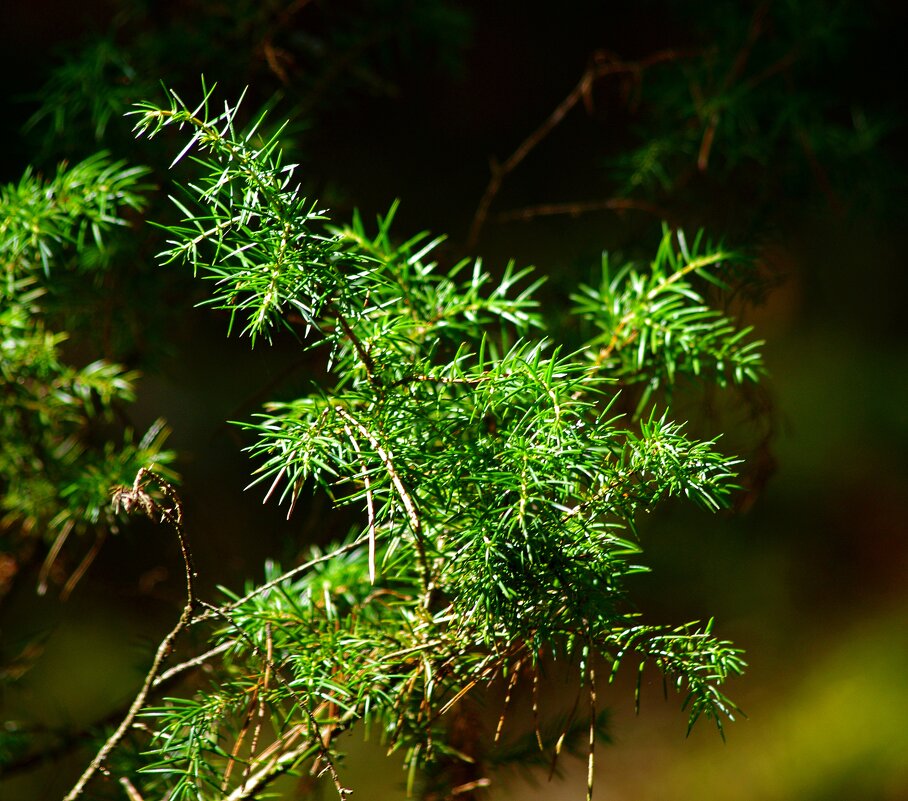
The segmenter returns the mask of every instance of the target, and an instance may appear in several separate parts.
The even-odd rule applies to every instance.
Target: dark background
[[[765,340],[774,434],[768,453],[755,445],[764,429],[694,411],[695,425],[729,427],[728,446],[752,457],[746,509],[713,517],[672,506],[642,526],[645,553],[654,573],[639,582],[640,605],[661,620],[679,622],[716,615],[719,633],[747,649],[751,669],[729,689],[749,718],[730,727],[726,745],[704,724],[688,739],[676,698],[664,703],[658,683],[644,688],[642,715],[635,719],[627,680],[604,694],[614,708],[613,745],[597,755],[598,798],[637,801],[787,799],[826,801],[908,801],[908,676],[908,459],[908,339],[905,322],[903,81],[904,14],[896,4],[865,3],[838,56],[810,78],[844,115],[853,104],[896,120],[865,171],[857,170],[831,195],[815,183],[776,181],[773,158],[748,175],[706,175],[669,204],[690,230],[701,227],[751,249],[771,285],[758,302],[737,309]],[[389,57],[379,90],[339,80],[310,117],[299,141],[305,175],[339,220],[359,206],[367,220],[402,199],[395,229],[402,238],[424,229],[450,234],[445,253],[453,260],[466,253],[469,224],[489,175],[489,157],[505,158],[573,88],[593,52],[604,47],[628,59],[695,41],[699,3],[595,3],[529,4],[506,1],[460,3],[464,16],[446,65],[432,44]],[[134,416],[141,425],[163,414],[173,427],[189,527],[206,588],[258,577],[265,556],[289,563],[305,543],[334,536],[325,509],[314,508],[286,523],[280,509],[261,506],[257,491],[243,492],[249,469],[238,439],[222,421],[251,414],[263,400],[302,385],[310,369],[289,339],[269,350],[225,339],[223,321],[192,307],[200,289],[176,277],[160,297],[172,314],[152,338],[159,344],[132,354],[146,370]],[[26,577],[0,610],[3,646],[41,633],[43,655],[21,681],[3,690],[4,718],[85,724],[129,698],[146,666],[150,645],[176,616],[181,582],[176,552],[152,528],[140,526],[111,541],[68,603],[36,597]],[[52,66],[85,36],[108,29],[117,4],[5,1],[0,9],[0,67],[3,115],[0,182],[15,181],[37,156],[37,133],[21,133]],[[487,225],[473,251],[498,268],[511,257],[553,276],[544,298],[554,319],[570,286],[593,275],[601,249],[650,254],[658,240],[661,221],[645,214],[603,212]],[[497,211],[545,202],[596,198],[601,192],[603,142],[613,149],[629,138],[627,115],[607,92],[593,115],[577,107],[506,182],[494,205]],[[79,753],[0,782],[0,796],[11,801],[61,797],[86,761]],[[585,767],[567,760],[565,783],[533,785],[515,774],[489,792],[489,798],[582,798]],[[377,775],[390,792],[403,781],[396,764],[368,751],[350,760],[351,780],[365,798],[378,798]],[[183,52],[163,81],[194,87],[201,67],[214,80],[217,64],[197,64]],[[155,4],[156,19],[179,19],[184,3]],[[728,13],[747,16],[748,6],[728,4]],[[771,193],[753,195],[764,174]],[[225,93],[242,77],[230,68]],[[554,681],[549,691],[555,705],[562,691]],[[306,30],[306,9],[293,23]]]

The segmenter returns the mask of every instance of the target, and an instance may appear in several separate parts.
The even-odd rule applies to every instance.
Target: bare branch
[[[230,611],[243,605],[253,598],[306,571],[318,564],[326,562],[351,551],[359,546],[359,542],[351,542],[328,553],[310,560],[287,571],[276,578],[261,585],[235,601],[224,605],[216,609],[211,608],[193,618],[192,623],[199,623],[209,619],[219,613]]]
[[[143,797],[127,777],[119,777],[118,781],[123,788],[130,801],[144,801]]]
[[[74,801],[81,796],[88,783],[128,732],[135,718],[144,705],[164,661],[171,652],[176,638],[190,623],[197,601],[194,591],[195,570],[182,524],[182,507],[179,499],[171,485],[153,471],[142,468],[138,472],[132,488],[119,487],[114,491],[113,504],[115,508],[122,507],[129,512],[139,508],[155,521],[168,522],[174,529],[179,540],[186,576],[186,603],[177,623],[161,642],[141,688],[119,726],[103,745],[70,792],[65,796],[64,801]],[[161,506],[144,488],[145,479],[150,476],[172,505],[168,508]]]
[[[156,689],[170,680],[182,673],[202,665],[211,659],[224,653],[232,647],[234,643],[227,641],[207,651],[168,669],[160,673],[154,680],[152,684],[152,689]]]
[[[589,65],[574,88],[556,107],[540,126],[531,133],[504,162],[491,161],[491,176],[474,214],[467,240],[467,248],[474,248],[487,219],[490,208],[501,187],[504,178],[518,167],[532,151],[536,148],[581,100],[588,99],[594,83],[612,75],[627,74],[638,76],[645,70],[658,64],[691,56],[699,52],[670,49],[659,51],[640,61],[624,61],[613,54],[602,51],[595,53]]]
[[[569,215],[573,217],[586,213],[600,211],[614,211],[618,213],[629,210],[634,210],[648,213],[661,219],[669,220],[671,215],[667,210],[654,204],[629,198],[609,198],[604,200],[567,202],[542,204],[515,209],[501,213],[495,218],[499,222],[527,221],[543,216]]]

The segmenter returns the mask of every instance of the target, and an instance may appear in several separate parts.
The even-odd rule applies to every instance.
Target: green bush
[[[290,139],[353,86],[382,98],[394,94],[386,75],[404,50],[431,51],[455,70],[466,16],[443,3],[389,1],[348,15],[316,2],[318,39],[288,23],[305,4],[235,4],[231,11],[188,2],[173,26],[132,2],[116,27],[55,70],[30,123],[38,153],[70,156],[49,179],[34,170],[0,192],[0,333],[2,378],[0,480],[5,560],[24,565],[38,555],[42,592],[72,533],[96,540],[63,587],[68,595],[107,536],[137,511],[174,530],[186,568],[186,602],[128,709],[97,738],[104,743],[66,799],[122,791],[132,798],[254,798],[285,774],[327,775],[342,798],[346,793],[339,736],[355,727],[376,732],[407,763],[409,790],[428,798],[469,798],[502,763],[548,764],[564,749],[588,753],[591,792],[594,745],[608,736],[600,690],[622,668],[655,671],[678,692],[690,726],[704,716],[719,728],[737,713],[723,683],[744,668],[742,653],[705,622],[653,622],[637,609],[632,578],[644,571],[636,522],[668,499],[686,500],[710,512],[726,507],[734,494],[738,460],[690,430],[677,399],[688,387],[747,389],[762,378],[761,343],[723,310],[724,293],[749,267],[745,258],[675,224],[704,180],[724,181],[753,205],[753,213],[713,230],[747,232],[781,194],[800,202],[807,173],[836,202],[835,184],[888,130],[855,107],[851,125],[811,90],[811,80],[837,47],[850,7],[823,15],[811,1],[759,6],[753,14],[730,13],[725,5],[690,22],[695,47],[658,50],[635,61],[597,51],[568,97],[493,171],[463,251],[470,252],[495,223],[598,211],[656,214],[670,220],[648,263],[605,255],[597,279],[572,285],[570,311],[557,320],[541,311],[544,277],[514,264],[485,266],[478,257],[455,262],[439,237],[392,235],[396,205],[372,227],[354,213],[349,223],[309,197],[311,178],[284,160]],[[159,262],[186,266],[208,285],[205,303],[254,346],[293,339],[323,371],[309,392],[237,422],[255,464],[251,485],[289,511],[313,492],[349,512],[331,518],[333,543],[288,570],[270,563],[245,590],[207,599],[196,580],[191,548],[210,533],[185,527],[163,420],[137,437],[126,413],[143,360],[132,349],[144,325],[109,322],[167,306],[148,277],[146,245],[163,248]],[[500,210],[502,185],[572,109],[585,107],[595,124],[616,94],[626,123],[591,173],[608,198]],[[253,102],[301,112],[288,128],[216,103],[211,89],[194,108],[171,91],[162,105],[135,101],[152,95],[157,74],[195,75],[198,62],[222,69],[229,98],[250,74],[267,87]],[[554,726],[541,718],[538,700],[543,670],[554,662],[582,688],[582,701]],[[494,739],[471,729],[472,703],[504,693]],[[14,725],[0,734],[0,765],[40,755]],[[172,163],[174,190],[148,187],[148,172],[100,152],[105,148],[147,164]],[[510,723],[509,708],[525,687],[534,730]],[[97,326],[99,295],[114,296],[118,309]],[[130,259],[144,282],[121,298]],[[122,114],[131,107],[139,143],[132,142]]]
[[[606,259],[600,286],[580,288],[573,310],[589,334],[583,348],[567,353],[547,330],[533,296],[541,281],[510,264],[497,281],[473,258],[443,269],[432,257],[439,240],[420,235],[398,245],[389,233],[393,210],[371,235],[360,219],[338,226],[301,194],[275,138],[235,128],[236,106],[216,114],[208,91],[194,110],[173,94],[169,106],[143,105],[138,114],[138,134],[151,137],[177,126],[201,171],[193,183],[179,186],[180,223],[168,226],[164,261],[183,261],[213,286],[208,305],[228,314],[229,324],[255,343],[283,326],[299,332],[300,346],[321,351],[327,379],[296,401],[268,404],[264,413],[239,425],[254,435],[255,483],[292,509],[301,495],[315,490],[364,512],[363,522],[333,548],[286,572],[274,567],[244,594],[211,603],[195,594],[190,532],[184,532],[179,502],[166,480],[147,470],[116,492],[117,508],[138,509],[176,528],[186,560],[187,596],[183,617],[161,647],[135,705],[68,798],[74,798],[141,716],[151,734],[119,771],[142,793],[172,798],[253,797],[278,776],[295,771],[328,772],[342,798],[347,792],[337,766],[336,737],[359,722],[380,730],[391,749],[404,751],[412,782],[452,759],[482,770],[450,724],[467,695],[497,682],[537,681],[542,660],[556,659],[572,666],[588,695],[589,754],[604,723],[595,690],[626,662],[654,665],[681,694],[691,726],[703,715],[719,726],[736,711],[720,686],[744,667],[741,651],[712,634],[712,624],[655,625],[645,621],[628,596],[627,578],[642,571],[633,521],[669,497],[683,497],[711,511],[727,504],[737,464],[712,442],[692,438],[650,394],[686,376],[710,383],[754,382],[762,372],[758,342],[706,304],[696,281],[716,281],[733,253],[668,230],[650,266],[612,269]],[[189,627],[206,640],[199,653],[166,670],[167,678],[207,665],[207,688],[147,706],[173,642]],[[633,414],[617,412],[617,398],[643,386]]]

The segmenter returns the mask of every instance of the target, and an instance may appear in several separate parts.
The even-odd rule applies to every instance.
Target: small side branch
[[[304,698],[291,683],[282,677],[280,665],[274,662],[273,645],[269,629],[266,633],[266,650],[264,650],[235,623],[225,611],[225,607],[219,607],[200,602],[212,615],[219,617],[236,629],[241,637],[266,665],[265,683],[272,678],[283,685],[307,718],[309,741],[302,746],[271,757],[272,750],[280,741],[275,743],[249,762],[241,784],[223,801],[235,801],[252,797],[262,787],[277,777],[290,770],[305,756],[316,755],[330,774],[339,798],[343,801],[352,791],[342,784],[329,748],[331,740],[353,722],[353,713],[348,713],[346,725],[333,725],[324,731],[320,729],[311,705],[311,693]],[[256,769],[257,764],[266,763],[262,769]]]
[[[414,540],[419,556],[423,577],[423,585],[427,598],[431,594],[432,586],[431,572],[425,547],[421,522],[415,503],[396,468],[391,454],[363,424],[357,420],[344,409],[340,407],[335,407],[336,412],[349,424],[355,428],[360,434],[366,438],[382,462],[394,488],[406,512],[414,536]]]
[[[350,542],[330,552],[314,558],[283,573],[276,578],[262,584],[237,600],[213,609],[210,608],[193,618],[192,623],[196,624],[210,619],[217,614],[225,613],[240,607],[252,599],[287,581],[319,564],[332,560],[360,547],[358,542]],[[221,649],[228,650],[232,643],[226,643],[208,653],[213,655]]]
[[[171,652],[176,638],[190,624],[197,601],[194,590],[194,583],[196,576],[192,558],[182,525],[182,505],[172,486],[152,471],[142,468],[138,473],[132,487],[120,487],[115,489],[113,499],[114,508],[131,512],[138,509],[144,512],[154,521],[168,523],[173,527],[179,540],[186,576],[186,602],[177,623],[161,642],[141,688],[119,726],[103,745],[70,792],[65,796],[64,801],[74,801],[81,796],[88,783],[101,768],[111,753],[120,743],[132,725],[154,685],[164,661]],[[160,504],[144,489],[149,477],[155,482],[171,505],[167,507]]]
[[[551,113],[517,148],[504,162],[493,161],[491,165],[491,176],[474,214],[467,240],[467,248],[474,248],[478,241],[480,233],[487,220],[490,208],[502,185],[504,178],[518,167],[525,159],[562,121],[575,106],[582,101],[589,102],[593,85],[598,81],[613,75],[625,74],[638,79],[643,71],[658,64],[679,59],[694,54],[690,51],[668,50],[659,51],[640,61],[625,61],[607,52],[597,52],[576,85]]]
[[[303,759],[309,756],[313,749],[312,744],[307,741],[291,750],[286,751],[247,777],[241,785],[234,789],[223,801],[238,801],[251,798],[272,781],[290,770]]]
[[[344,333],[352,344],[357,355],[365,370],[369,383],[375,386],[379,386],[381,382],[377,374],[376,364],[362,342],[353,330],[345,316],[338,311],[335,311],[335,316]]]
[[[547,203],[515,209],[500,213],[495,219],[499,222],[529,221],[541,216],[555,216],[562,215],[574,217],[587,213],[601,211],[612,211],[619,213],[630,210],[640,211],[661,219],[668,219],[672,216],[668,210],[649,202],[627,198],[615,197],[602,200],[555,203]]]
[[[158,675],[154,680],[152,684],[152,689],[157,689],[161,686],[177,676],[187,671],[200,667],[210,660],[228,651],[235,643],[227,641],[205,652],[172,667]]]
[[[356,453],[363,471],[363,477],[366,494],[368,521],[369,543],[369,569],[370,583],[375,584],[376,529],[375,520],[374,502],[368,470],[364,460],[358,443],[349,425],[345,424],[344,428]]]
[[[595,669],[592,664],[593,658],[591,654],[588,671],[589,691],[589,713],[590,717],[589,730],[588,753],[587,792],[587,801],[592,801],[594,784],[594,768],[597,710],[596,685]]]
[[[726,93],[740,77],[746,66],[755,44],[766,28],[766,19],[772,0],[765,0],[754,11],[744,42],[722,83],[721,90]],[[708,167],[710,155],[720,120],[720,114],[718,110],[711,114],[707,125],[704,131],[698,154],[697,167],[700,172],[705,172]]]

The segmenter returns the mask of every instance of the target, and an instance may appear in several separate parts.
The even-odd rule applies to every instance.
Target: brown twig
[[[232,627],[236,628],[249,647],[263,660],[267,668],[267,675],[280,682],[293,698],[305,715],[309,724],[309,742],[298,748],[270,759],[264,767],[243,779],[243,783],[232,792],[224,801],[236,801],[248,798],[271,780],[293,768],[297,761],[314,749],[330,774],[339,797],[343,801],[351,792],[341,781],[328,747],[332,738],[343,731],[345,727],[338,725],[331,726],[325,733],[321,732],[311,706],[311,694],[306,700],[296,689],[293,684],[282,676],[279,666],[273,660],[270,630],[266,634],[267,642],[265,651],[236,624],[225,612],[226,607],[218,607],[199,601],[200,605],[208,609],[208,614],[220,617]],[[271,751],[269,747],[254,761],[257,763],[269,758]],[[347,724],[353,723],[351,713]]]
[[[75,523],[75,519],[70,519],[62,528],[56,538],[43,562],[39,572],[38,579],[37,594],[41,596],[45,595],[47,588],[48,580],[50,572],[58,557],[69,535],[72,531]]]
[[[590,93],[594,83],[612,75],[627,74],[638,77],[645,70],[658,64],[686,57],[700,51],[687,51],[669,49],[659,51],[640,61],[624,61],[614,55],[603,51],[597,52],[575,86],[550,114],[517,148],[504,162],[491,161],[491,176],[474,214],[467,240],[467,248],[475,248],[480,233],[487,220],[490,208],[501,187],[504,178],[518,167],[533,150],[537,147],[580,101],[589,102]]]
[[[365,370],[370,384],[376,385],[380,385],[380,380],[377,375],[376,364],[362,342],[355,333],[344,315],[339,311],[335,309],[334,314],[345,334],[353,346]]]
[[[497,744],[499,742],[503,729],[507,712],[511,702],[514,689],[518,681],[523,664],[522,659],[512,666],[512,673],[508,683],[501,713],[499,720],[497,724],[493,742]]]
[[[276,778],[290,770],[313,749],[311,741],[306,741],[294,749],[284,752],[265,765],[254,772],[240,786],[236,787],[223,801],[239,801],[253,797],[260,790]]]
[[[540,670],[538,658],[533,664],[532,701],[532,711],[534,726],[534,732],[540,752],[545,751],[543,743],[540,726],[539,700],[540,678]]]
[[[588,755],[587,796],[587,801],[592,801],[594,780],[594,761],[595,749],[597,709],[595,668],[592,665],[592,655],[589,656],[590,662],[588,669],[588,679],[590,683],[589,696],[590,721],[589,730]]]
[[[254,714],[259,705],[259,687],[257,683],[253,688],[247,709],[226,765],[220,787],[220,792],[224,793],[229,789],[230,777],[247,734]],[[251,771],[251,760],[247,765],[244,776]],[[250,755],[254,750],[250,748]]]
[[[263,726],[266,712],[265,705],[265,694],[270,690],[271,668],[273,660],[273,639],[270,621],[265,627],[266,641],[266,667],[262,682],[261,690],[258,694],[258,711],[256,724],[250,746],[250,755],[254,755],[257,749]],[[244,778],[248,776],[250,769],[248,765]]]
[[[261,681],[257,681],[253,688],[247,712],[237,736],[226,767],[224,773],[221,785],[221,792],[225,793],[229,789],[230,776],[255,714],[255,723],[249,749],[249,759],[243,774],[243,783],[247,780],[253,768],[253,761],[263,726],[265,713],[265,701],[264,696],[269,688],[273,655],[273,642],[271,630],[271,622],[265,625],[266,641],[265,670]]]
[[[59,596],[61,601],[66,601],[78,583],[87,571],[99,554],[108,534],[107,529],[100,529],[92,545],[79,564],[69,577],[64,585]]]
[[[569,215],[576,216],[586,213],[600,211],[610,211],[621,212],[629,210],[642,211],[670,222],[670,214],[666,209],[651,203],[630,198],[609,198],[604,200],[568,202],[541,204],[515,209],[498,214],[496,218],[497,222],[527,221],[543,216]]]
[[[287,571],[276,578],[261,585],[235,601],[217,608],[212,608],[194,617],[191,623],[196,624],[209,619],[218,614],[228,612],[241,606],[253,598],[269,590],[318,564],[328,561],[347,553],[359,546],[359,542],[351,542],[321,556],[312,559]]]
[[[286,29],[292,24],[292,18],[309,4],[312,0],[296,0],[288,5],[272,20],[257,49],[263,55],[267,65],[272,72],[285,85],[290,84],[290,77],[285,66],[293,63],[292,55],[285,49],[275,46],[274,39],[277,34]]]
[[[177,623],[161,642],[141,688],[119,726],[103,745],[70,792],[65,796],[64,801],[74,801],[81,796],[88,783],[101,768],[109,755],[124,737],[146,701],[163,662],[170,653],[177,637],[189,625],[198,602],[195,595],[194,586],[196,575],[191,554],[182,524],[183,513],[181,503],[172,486],[153,471],[141,468],[131,488],[123,487],[116,488],[113,497],[114,509],[122,508],[128,512],[138,509],[157,522],[167,522],[177,534],[183,559],[186,579],[186,602]],[[171,504],[170,509],[161,505],[143,488],[148,477],[154,481]]]
[[[581,691],[578,690],[574,703],[566,719],[561,733],[555,743],[550,763],[550,768],[547,780],[551,781],[555,773],[563,745],[574,724],[575,719],[579,705]]]
[[[127,777],[121,777],[117,780],[123,788],[130,801],[144,801],[143,797]]]
[[[451,789],[450,796],[453,797],[470,793],[474,790],[489,787],[491,784],[491,779],[483,777],[460,785]]]
[[[721,85],[720,93],[726,92],[739,79],[745,68],[752,52],[754,46],[763,32],[767,15],[771,4],[771,0],[764,0],[755,10],[750,22],[744,41],[735,58]],[[698,154],[697,167],[700,172],[705,172],[708,167],[710,155],[721,116],[718,109],[712,113],[702,138]]]

